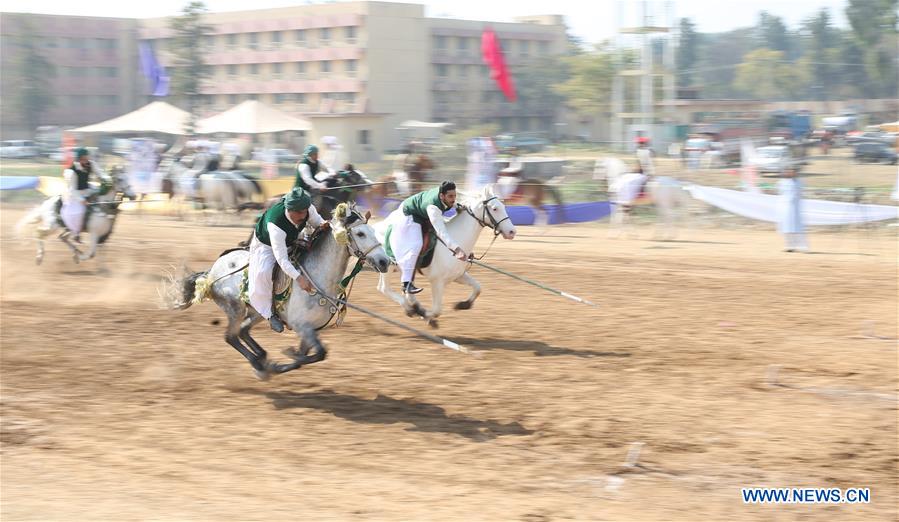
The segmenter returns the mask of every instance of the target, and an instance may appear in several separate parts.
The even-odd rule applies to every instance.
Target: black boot
[[[284,324],[277,314],[273,314],[269,319],[270,325],[273,330],[278,333],[283,332],[284,328]]]
[[[409,282],[403,282],[403,289],[404,293],[412,295],[415,294],[420,293],[423,289],[415,287],[411,281]]]

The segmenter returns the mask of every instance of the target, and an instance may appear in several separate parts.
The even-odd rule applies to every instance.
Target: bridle
[[[376,241],[371,247],[364,251],[359,247],[352,231],[359,226],[367,224],[367,220],[356,210],[351,210],[352,215],[356,215],[359,219],[352,224],[345,227],[348,239],[347,247],[353,255],[361,261],[365,261],[367,257],[372,251],[381,246],[379,242]]]
[[[496,219],[488,209],[488,203],[493,200],[499,200],[498,196],[493,196],[482,201],[483,211],[481,218],[478,218],[471,209],[467,206],[460,204],[458,206],[465,211],[480,224],[483,228],[492,228],[494,235],[494,239],[501,234],[499,227],[504,222],[511,219],[508,215],[502,219],[498,221]],[[489,218],[490,224],[486,223]]]

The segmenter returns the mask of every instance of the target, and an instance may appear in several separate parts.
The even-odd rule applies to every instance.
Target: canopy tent
[[[196,127],[196,134],[232,133],[237,134],[258,134],[297,130],[302,131],[312,130],[311,124],[306,120],[289,115],[256,100],[248,100],[228,110],[197,122]]]
[[[401,123],[397,129],[444,129],[448,127],[452,126],[452,124],[443,122],[425,122],[414,120],[408,120]]]
[[[154,132],[177,135],[183,135],[190,117],[189,113],[165,102],[156,101],[129,113],[100,123],[74,129],[69,132],[94,133],[133,133]]]

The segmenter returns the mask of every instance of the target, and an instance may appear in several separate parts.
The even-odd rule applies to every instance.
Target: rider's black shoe
[[[271,328],[276,332],[279,333],[283,332],[284,328],[284,324],[279,317],[274,313],[269,320]]]
[[[415,294],[419,293],[423,290],[422,289],[414,286],[411,282],[407,282],[403,283],[403,289],[404,293],[412,295]]]

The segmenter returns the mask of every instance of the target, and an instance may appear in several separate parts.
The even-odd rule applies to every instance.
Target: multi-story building
[[[32,139],[35,129],[29,127],[16,93],[21,89],[24,78],[22,71],[22,44],[28,39],[37,44],[41,55],[53,65],[53,75],[45,80],[49,85],[53,101],[39,116],[38,125],[77,126],[93,123],[116,116],[133,109],[142,101],[137,94],[144,88],[138,70],[136,29],[138,20],[126,19],[10,13],[0,15],[0,93],[0,133],[4,139]]]

